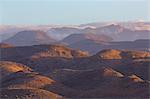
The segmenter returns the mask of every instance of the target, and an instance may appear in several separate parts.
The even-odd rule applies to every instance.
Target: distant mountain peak
[[[114,29],[112,30],[116,29],[119,29],[121,31],[125,28],[120,25],[115,23],[111,23],[113,24],[109,24],[102,27],[100,28]]]
[[[27,30],[19,32],[12,37],[9,38],[9,39],[2,41],[4,42],[12,44],[18,46],[34,45],[43,44],[48,44],[54,42],[55,42],[55,40],[49,36],[46,32],[39,30]]]

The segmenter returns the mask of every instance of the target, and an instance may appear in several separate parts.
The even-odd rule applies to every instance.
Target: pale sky
[[[147,12],[150,12],[150,4],[149,0],[0,0],[0,20],[1,24],[14,25],[20,24],[23,25],[23,24],[27,25],[52,24],[80,24],[93,22],[112,21],[128,21],[141,20],[150,21],[150,14]]]

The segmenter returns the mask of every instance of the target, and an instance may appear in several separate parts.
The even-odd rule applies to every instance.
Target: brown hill
[[[3,88],[29,88],[27,87],[36,88],[43,88],[45,86],[49,84],[49,85],[55,82],[55,81],[47,77],[41,75],[35,72],[26,72],[20,71],[15,73],[14,73],[10,75],[9,75],[2,79],[2,83],[1,84]]]
[[[0,61],[0,67],[1,75],[1,79],[6,76],[19,71],[32,71],[32,69],[22,64],[13,62],[5,61]]]
[[[65,69],[60,69],[53,71],[50,75],[51,77],[57,81],[62,82],[64,85],[69,86],[69,84],[71,88],[71,86],[73,87],[84,87],[82,88],[90,87],[90,84],[94,85],[95,84],[91,84],[95,82],[95,81],[100,83],[101,82],[105,79],[113,77],[124,77],[124,75],[110,68],[102,67],[100,69],[92,70],[81,70]],[[78,85],[82,85],[83,86],[80,86]],[[71,84],[68,83],[73,83]],[[88,85],[89,83],[89,86],[86,85]],[[84,85],[85,83],[85,87]],[[82,84],[83,82],[83,85]],[[75,86],[74,85],[75,83]]]
[[[139,51],[132,51],[124,50],[120,51],[122,50],[107,49],[105,50],[103,50],[96,54],[96,56],[97,56],[102,59],[131,59],[146,58],[150,58],[150,53],[149,52]]]
[[[50,45],[52,46],[47,46],[47,49],[47,51],[43,51],[43,52],[37,53],[31,57],[33,58],[48,57],[59,57],[72,58],[81,57],[85,57],[89,55],[87,54],[89,53],[78,50],[74,50],[60,45],[59,45]],[[37,47],[42,48],[43,47],[43,50],[45,50],[46,48],[46,47],[43,46],[37,46]]]
[[[47,57],[61,57],[70,58],[85,57],[89,56],[87,52],[84,52],[79,50],[75,50],[59,45],[36,45],[34,46],[26,46],[22,47],[6,48],[4,49],[3,47],[1,50],[1,59],[4,60],[18,61],[25,58],[30,58],[35,59]]]

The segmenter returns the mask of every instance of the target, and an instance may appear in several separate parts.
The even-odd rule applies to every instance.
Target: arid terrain
[[[150,44],[149,33],[150,35],[149,23],[128,23],[109,24],[104,24],[92,23],[90,24],[84,24],[74,27],[69,27],[45,26],[29,27],[5,26],[1,27],[0,35],[4,37],[0,44],[0,73],[1,71],[0,80],[0,87],[1,99],[83,99],[149,99],[150,97],[150,89],[149,91],[150,81],[149,73],[150,67],[150,55],[149,48]],[[129,25],[132,27],[128,27]]]

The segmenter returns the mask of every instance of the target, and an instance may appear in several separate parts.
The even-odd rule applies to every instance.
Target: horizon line
[[[93,22],[95,21],[91,22],[88,22],[84,23],[86,22],[82,23],[74,23],[70,24],[66,23],[67,24],[61,23],[52,23],[46,24],[48,23],[43,24],[45,23],[39,24],[31,24],[33,23],[25,24],[27,23],[24,24],[20,23],[22,24],[17,23],[19,24],[8,24],[4,23],[4,24],[1,23],[0,25],[4,25],[3,26],[5,25],[7,26],[11,25],[9,26],[13,25],[16,26],[14,25],[18,26],[17,25],[25,26],[29,26],[40,25],[38,26],[43,25],[41,26],[46,25],[54,25],[59,26],[64,25],[65,26],[69,25],[72,26],[70,25],[75,26],[87,24],[98,23],[113,23],[111,24],[116,23],[120,23],[133,22],[133,23],[136,22],[148,22],[149,24],[150,20],[144,20],[138,19],[140,20],[128,20],[122,21],[124,20],[120,21],[115,20],[113,21],[97,21]]]

